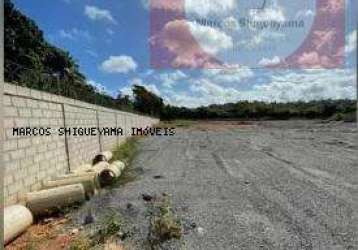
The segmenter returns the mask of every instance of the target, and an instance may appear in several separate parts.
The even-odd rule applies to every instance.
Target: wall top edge
[[[72,106],[85,108],[87,109],[91,109],[104,112],[115,113],[120,115],[124,115],[132,117],[136,117],[137,116],[146,118],[151,119],[156,119],[158,118],[123,111],[112,109],[106,107],[85,102],[58,95],[53,94],[42,91],[37,90],[28,88],[5,82],[4,83],[3,93],[6,95],[11,95],[21,97],[54,103],[71,105]]]

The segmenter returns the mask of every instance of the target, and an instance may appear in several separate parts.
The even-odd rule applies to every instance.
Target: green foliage
[[[96,224],[84,231],[82,233],[71,245],[73,247],[69,249],[89,249],[92,247],[102,245],[112,238],[115,238],[122,234],[122,230],[125,224],[124,220],[122,218],[121,214],[113,209],[114,210],[108,211],[104,211],[105,214],[102,216]],[[88,247],[86,248],[82,248],[82,246]]]
[[[112,188],[116,188],[120,186],[124,185],[137,179],[140,173],[138,168],[134,168],[131,163],[135,156],[138,149],[138,141],[137,143],[138,138],[132,137],[128,139],[127,139],[125,143],[122,144],[117,146],[113,151],[113,156],[112,161],[116,161],[119,160],[125,163],[126,165],[125,169],[122,172],[120,176],[114,185],[112,185]]]
[[[85,84],[85,78],[78,70],[78,66],[69,53],[55,47],[46,42],[43,36],[43,32],[38,28],[34,21],[28,18],[15,8],[10,0],[5,0],[4,7],[5,21],[4,25],[5,29],[5,78],[17,82],[26,83],[21,81],[20,77],[30,73],[38,74],[36,79],[32,82],[35,83],[47,77],[52,77],[52,74],[57,74],[61,81],[67,78],[75,80],[80,84]],[[43,72],[48,72],[50,76],[44,76],[40,74]],[[41,87],[44,81],[40,81],[37,87]],[[29,81],[32,77],[29,77],[25,80]]]
[[[152,204],[152,209],[151,213],[152,215],[150,219],[149,232],[148,239],[153,249],[155,249],[155,246],[159,245],[163,242],[173,239],[180,239],[182,235],[182,226],[180,220],[176,217],[174,213],[168,196],[164,196],[157,200]]]
[[[133,106],[128,97],[119,96],[115,98],[98,90],[94,87],[88,84],[84,75],[79,71],[79,67],[77,63],[68,52],[53,46],[44,39],[43,33],[39,28],[34,21],[22,14],[14,5],[10,0],[5,0],[4,5],[5,23],[4,21],[5,37],[5,80],[11,83],[60,95],[107,107],[121,109],[129,111],[133,111]]]
[[[337,121],[351,122],[355,122],[357,118],[357,113],[355,112],[351,112],[347,113],[338,113],[334,114],[331,118],[330,116],[330,120]]]
[[[81,235],[80,234],[75,240],[70,243],[69,250],[87,250],[91,248],[92,247],[92,243],[90,239],[88,237]]]
[[[356,101],[352,100],[322,100],[318,101],[303,102],[281,103],[268,103],[255,101],[255,102],[242,101],[237,103],[231,103],[220,105],[211,105],[207,107],[201,107],[192,109],[167,105],[161,114],[161,119],[165,120],[188,119],[289,119],[293,118],[316,119],[326,119],[333,116],[335,114],[340,113],[345,116],[344,114],[351,114],[356,112]]]
[[[133,111],[134,109],[134,104],[133,102],[128,95],[123,95],[120,93],[119,92],[115,101],[116,101],[116,106],[120,108],[122,110],[129,111]]]
[[[96,236],[96,240],[95,241],[99,243],[103,243],[110,238],[110,237],[115,235],[120,232],[123,226],[123,222],[122,219],[118,213],[114,212],[112,214],[108,215],[104,218],[103,223],[101,223],[103,227],[99,230]]]
[[[135,109],[140,112],[146,114],[159,117],[161,114],[164,107],[163,99],[159,97],[153,93],[147,90],[144,86],[134,85],[133,87],[134,99],[135,97],[134,105]]]
[[[113,156],[112,161],[117,161],[119,160],[125,162],[126,164],[130,164],[134,157],[136,152],[137,152],[137,139],[134,137],[130,137],[132,138],[127,139],[125,143],[119,145],[115,148],[113,152]]]

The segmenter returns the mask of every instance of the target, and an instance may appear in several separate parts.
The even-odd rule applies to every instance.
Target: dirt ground
[[[148,199],[164,194],[169,195],[175,215],[180,219],[183,230],[182,239],[163,242],[158,249],[199,249],[203,250],[232,249],[254,250],[259,249],[292,249],[353,250],[358,249],[358,142],[356,123],[325,123],[317,121],[266,121],[264,122],[202,122],[186,128],[178,129],[174,137],[152,137],[141,140],[139,153],[132,165],[132,170],[139,177],[132,182],[114,188],[104,194],[95,197],[71,215],[74,225],[83,225],[89,210],[95,222],[105,211],[114,210],[119,211],[128,223],[128,237],[123,241],[130,241],[131,249],[150,249],[148,243],[150,210],[148,206]]]

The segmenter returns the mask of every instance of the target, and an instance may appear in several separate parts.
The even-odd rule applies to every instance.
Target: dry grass
[[[69,247],[69,250],[87,250],[91,248],[92,247],[92,243],[90,239],[88,237],[81,235],[75,238],[71,243]]]
[[[25,233],[20,236],[10,244],[6,246],[5,250],[16,250],[20,249],[33,250],[52,249],[51,250],[61,249],[72,239],[69,236],[61,234],[61,230],[63,225],[67,223],[67,219],[63,218],[54,218],[45,222],[40,222],[30,227]]]
[[[171,206],[170,202],[169,197],[165,195],[165,196],[155,199],[152,205],[151,209],[150,226],[149,231],[148,240],[153,250],[162,243],[169,240],[174,239],[180,239],[182,235],[182,228],[180,220],[176,217]]]

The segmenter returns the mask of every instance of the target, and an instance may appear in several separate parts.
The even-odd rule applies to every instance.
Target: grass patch
[[[124,233],[125,222],[120,213],[114,210],[109,211],[111,212],[105,214],[98,222],[94,224],[89,227],[72,241],[68,249],[73,250],[103,249],[105,245],[111,242],[120,242],[131,233]]]
[[[128,165],[130,165],[137,151],[138,147],[138,138],[134,137],[130,137],[132,138],[127,139],[125,143],[122,144],[117,146],[113,151],[113,157],[111,161],[111,162],[120,160],[121,161],[125,162]]]
[[[355,112],[351,112],[349,113],[337,113],[332,116],[329,120],[333,121],[337,121],[352,122],[356,122],[357,120],[357,113]]]
[[[155,127],[174,127],[187,128],[191,127],[191,126],[196,124],[197,122],[193,120],[174,120],[170,121],[162,121]]]
[[[116,188],[125,184],[133,181],[137,179],[139,175],[140,174],[139,169],[137,169],[132,166],[132,162],[138,151],[138,142],[140,138],[141,137],[131,137],[124,143],[116,147],[113,151],[113,156],[112,161],[116,161],[119,160],[125,163],[126,167],[121,174],[121,175],[118,179],[111,187],[112,188]]]
[[[92,237],[91,236],[92,240],[95,244],[103,244],[108,240],[114,236],[118,235],[122,230],[124,226],[124,222],[121,216],[118,212],[114,211],[104,217],[97,228],[98,229]]]
[[[90,249],[93,245],[92,241],[87,237],[83,235],[81,235],[75,238],[71,243],[68,249],[71,250],[86,250]]]
[[[160,244],[166,241],[173,239],[180,239],[182,235],[182,226],[180,221],[175,215],[173,210],[168,196],[163,196],[160,198],[155,200],[152,204],[150,211],[151,217],[150,215],[150,220],[148,240],[150,245],[152,249],[157,249]]]

